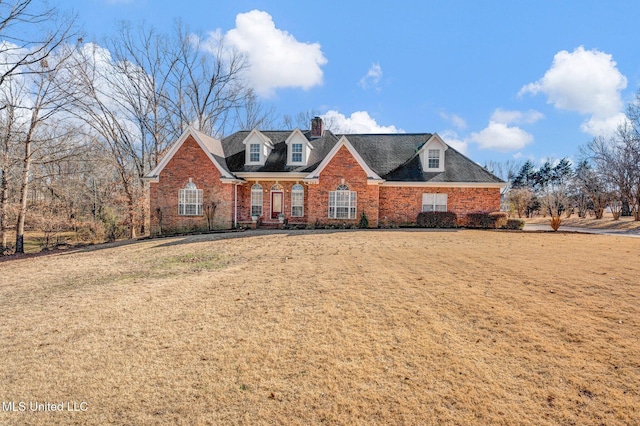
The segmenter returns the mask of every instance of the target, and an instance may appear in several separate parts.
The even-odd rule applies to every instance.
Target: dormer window
[[[245,146],[245,164],[250,165],[264,165],[273,148],[273,144],[271,140],[254,128],[244,140],[243,143]]]
[[[260,144],[250,144],[249,157],[249,161],[252,162],[260,162]]]
[[[440,168],[440,150],[438,149],[429,149],[428,152],[428,168],[431,169],[436,169]]]
[[[449,148],[436,133],[420,148],[419,154],[423,172],[445,172],[445,151]]]
[[[291,144],[291,162],[294,163],[302,163],[303,155],[303,144],[299,143],[295,143]]]
[[[313,147],[307,138],[299,129],[295,129],[287,139],[285,142],[287,146],[287,166],[302,166],[306,165]]]

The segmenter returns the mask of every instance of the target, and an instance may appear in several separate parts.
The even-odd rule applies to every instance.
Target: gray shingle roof
[[[419,149],[433,136],[427,132],[420,134],[348,134],[344,135],[371,169],[386,181],[499,183],[503,181],[450,146],[445,152],[444,165],[445,172],[423,172],[418,154]],[[309,173],[316,169],[320,163],[343,135],[337,135],[325,130],[323,138],[310,139],[310,132],[302,132],[314,147],[311,151],[307,166],[287,166],[286,140],[293,131],[261,131],[273,144],[273,148],[264,165],[245,165],[245,149],[244,140],[251,131],[240,131],[223,139],[222,144],[227,168],[233,173],[242,172],[304,172]]]

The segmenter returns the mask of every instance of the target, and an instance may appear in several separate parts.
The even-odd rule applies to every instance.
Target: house
[[[150,184],[150,207],[152,231],[156,233],[175,230],[227,228],[250,223],[257,217],[261,225],[276,224],[282,216],[291,224],[357,224],[364,212],[370,227],[415,222],[420,211],[454,211],[462,222],[466,214],[473,211],[496,211],[500,209],[500,191],[504,182],[448,145],[436,134],[336,134],[324,129],[322,119],[315,117],[308,132],[299,129],[284,131],[241,131],[219,140],[192,129],[187,129],[146,177]]]

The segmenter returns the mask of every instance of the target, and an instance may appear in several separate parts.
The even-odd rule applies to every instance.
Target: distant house
[[[262,131],[241,131],[219,140],[192,129],[186,130],[146,178],[150,183],[150,210],[154,232],[212,227],[227,228],[250,223],[257,218],[261,225],[277,224],[284,219],[289,223],[306,224],[358,223],[364,211],[370,227],[415,222],[420,211],[454,211],[462,221],[468,212],[500,210],[500,191],[504,182],[448,145],[436,134],[336,134],[324,129],[322,119],[315,117],[310,130]]]

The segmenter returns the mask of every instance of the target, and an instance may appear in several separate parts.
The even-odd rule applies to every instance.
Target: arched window
[[[197,216],[202,215],[202,189],[197,189],[196,185],[193,183],[191,177],[183,189],[179,189],[178,199],[178,214],[186,216]]]
[[[256,182],[251,188],[251,216],[262,216],[263,196],[262,186]]]
[[[304,217],[304,188],[301,184],[296,184],[292,186],[291,197],[291,217]]]
[[[277,183],[273,185],[272,184],[271,190],[274,191],[282,191],[284,189],[282,185]]]
[[[335,191],[329,191],[329,208],[328,217],[331,219],[356,219],[357,203],[357,191],[350,191],[348,186],[342,184],[337,187]]]

